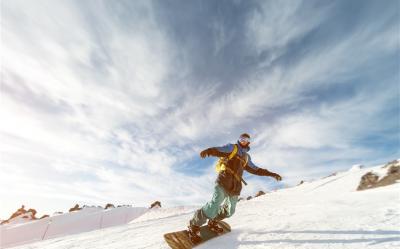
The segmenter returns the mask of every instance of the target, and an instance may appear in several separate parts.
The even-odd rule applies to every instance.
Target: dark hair
[[[250,138],[250,135],[246,133],[244,133],[239,136],[241,137],[245,137]]]

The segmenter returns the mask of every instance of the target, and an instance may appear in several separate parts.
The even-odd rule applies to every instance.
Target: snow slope
[[[312,182],[307,182],[298,186],[273,192],[247,201],[242,201],[238,203],[236,214],[227,220],[233,228],[232,232],[198,247],[199,249],[206,248],[238,248],[242,249],[291,248],[400,248],[400,183],[388,186],[362,191],[355,191],[362,175],[371,170],[379,171],[382,166],[372,168],[357,168]],[[89,248],[135,248],[168,248],[161,237],[164,233],[185,228],[196,207],[179,207],[170,209],[156,209],[125,225],[48,240],[16,248],[45,249]]]
[[[125,224],[141,215],[147,211],[147,208],[131,207],[120,207],[106,210],[102,208],[85,208],[81,210],[29,222],[17,223],[13,223],[0,226],[0,248],[24,244],[31,242],[73,234],[81,233],[108,227]]]

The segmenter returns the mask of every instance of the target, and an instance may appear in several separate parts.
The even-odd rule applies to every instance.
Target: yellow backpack
[[[228,157],[220,157],[218,161],[217,162],[215,169],[217,173],[218,173],[227,169],[226,164],[227,166],[228,161],[235,157],[238,151],[238,145],[236,144],[234,144],[234,147],[232,151]],[[246,155],[246,159],[243,166],[244,168],[247,164],[248,158]]]

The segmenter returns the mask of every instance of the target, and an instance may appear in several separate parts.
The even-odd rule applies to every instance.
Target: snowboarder
[[[243,170],[245,170],[252,174],[263,176],[269,176],[275,178],[278,182],[282,179],[280,175],[258,167],[251,161],[251,157],[247,153],[250,149],[250,135],[246,133],[239,136],[239,139],[236,144],[230,144],[220,147],[212,147],[205,150],[201,151],[200,155],[202,159],[208,156],[213,156],[221,158],[218,164],[217,163],[219,173],[216,182],[212,199],[201,208],[195,212],[194,217],[190,220],[188,228],[188,233],[191,240],[195,243],[201,241],[200,232],[200,227],[208,221],[207,225],[210,230],[219,233],[224,230],[218,226],[218,221],[230,217],[234,214],[236,205],[242,188],[242,181],[245,185],[246,183],[242,178]]]

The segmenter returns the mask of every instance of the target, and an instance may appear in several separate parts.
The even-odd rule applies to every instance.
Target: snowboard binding
[[[188,228],[187,233],[188,231],[188,235],[193,244],[197,244],[201,242],[202,240],[200,236],[200,227],[195,225],[189,225]]]
[[[212,219],[211,218],[208,222],[207,226],[209,230],[215,233],[220,234],[224,232],[224,229],[223,228],[219,226],[218,222]]]

